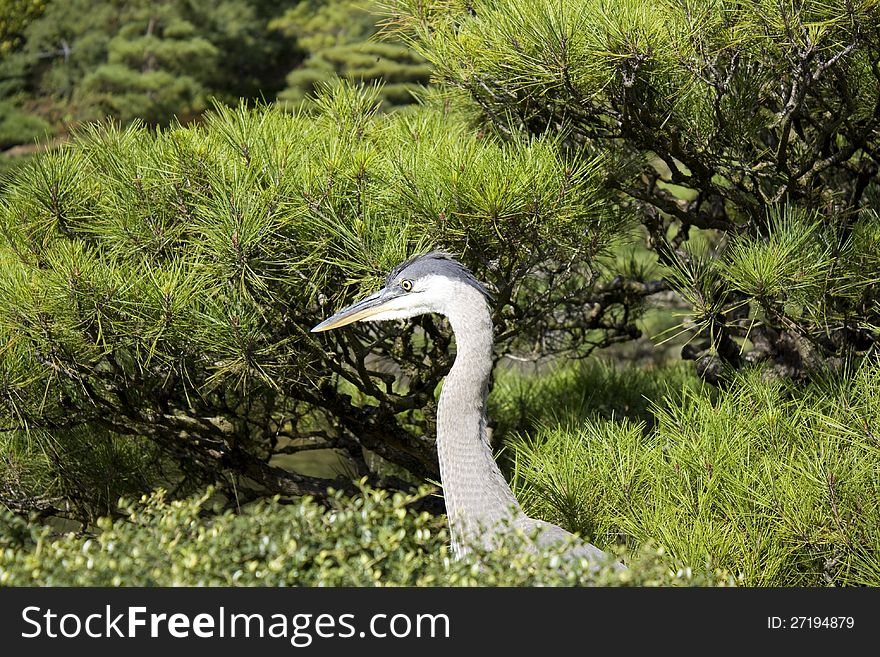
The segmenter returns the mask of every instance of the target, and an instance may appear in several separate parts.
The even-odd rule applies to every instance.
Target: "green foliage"
[[[1,0],[0,5],[0,55],[5,55],[16,48],[22,40],[22,34],[27,25],[41,15],[45,10],[47,0]]]
[[[240,0],[192,0],[178,1],[114,0],[73,0],[48,4],[44,13],[23,30],[24,42],[0,65],[3,81],[0,89],[37,98],[32,107],[54,122],[94,120],[109,115],[126,122],[139,117],[151,123],[166,124],[176,115],[186,120],[204,111],[210,97],[233,103],[240,96],[251,98],[262,96],[271,98],[283,84],[285,74],[301,55],[292,41],[268,29],[268,22],[291,3],[247,2]]]
[[[565,562],[552,552],[539,556],[523,550],[522,538],[513,537],[495,553],[476,552],[461,561],[451,557],[442,520],[407,508],[417,497],[366,489],[357,497],[332,496],[329,509],[307,498],[289,506],[264,501],[237,514],[230,512],[207,516],[202,512],[210,505],[209,496],[168,503],[160,493],[141,499],[139,503],[124,503],[125,520],[100,520],[98,532],[90,537],[52,536],[50,530],[27,526],[22,519],[0,512],[0,584],[10,586],[50,585],[55,586],[461,586],[608,585],[728,585],[734,582],[728,575],[703,568],[677,571],[665,562],[663,551],[647,552],[633,558],[633,568],[621,574],[607,568],[594,572],[583,562]]]
[[[0,150],[5,150],[15,145],[31,143],[45,137],[51,128],[49,124],[38,117],[22,111],[9,102],[3,101],[0,105]]]
[[[98,119],[108,115],[127,123],[138,117],[149,123],[166,123],[176,114],[182,119],[204,110],[206,101],[203,83],[204,73],[221,65],[219,49],[198,33],[195,25],[181,17],[175,3],[153,3],[130,15],[129,20],[107,44],[107,61],[85,75],[78,89],[78,95],[89,108],[85,118]]]
[[[638,216],[671,284],[693,308],[682,328],[693,339],[683,355],[699,360],[699,373],[716,382],[725,370],[769,360],[780,375],[807,378],[829,363],[865,355],[880,342],[878,325],[876,240],[867,248],[855,244],[854,235],[877,233],[880,76],[880,6],[876,1],[822,0],[799,2],[721,0],[699,3],[682,0],[566,0],[549,4],[538,0],[490,0],[464,3],[399,0],[389,10],[399,30],[434,67],[438,79],[469,98],[481,124],[512,140],[521,134],[562,133],[568,148],[602,154],[617,163],[606,183],[619,191],[618,201]]]
[[[374,286],[395,263],[431,244],[463,256],[481,279],[500,292],[494,303],[500,353],[547,338],[561,350],[589,351],[581,336],[614,335],[631,327],[591,310],[591,321],[547,324],[556,303],[615,311],[589,298],[606,278],[590,268],[623,221],[601,199],[602,160],[565,157],[550,138],[507,143],[472,134],[463,120],[439,106],[406,116],[376,115],[377,91],[340,84],[318,98],[319,115],[287,114],[277,108],[218,108],[202,125],[153,131],[138,124],[91,126],[71,144],[39,156],[13,179],[0,204],[0,344],[0,407],[5,429],[42,430],[57,437],[74,427],[102,427],[119,436],[145,437],[180,461],[192,481],[247,477],[274,492],[319,494],[327,482],[272,469],[267,462],[275,454],[322,446],[346,449],[360,475],[370,473],[363,446],[420,477],[436,475],[436,455],[416,437],[433,433],[430,403],[449,362],[449,328],[426,317],[416,331],[365,324],[331,337],[314,337],[308,330],[344,302]],[[393,359],[407,374],[407,385],[391,386],[369,358]],[[353,385],[379,409],[366,417],[350,395]],[[372,345],[370,350],[348,348],[352,335]]]
[[[807,299],[815,296],[815,287],[821,287],[823,282],[833,275],[833,263],[827,244],[823,245],[816,239],[821,220],[817,215],[800,211],[796,208],[784,208],[780,211],[773,211],[768,219],[769,228],[766,239],[756,240],[739,237],[724,253],[723,263],[719,263],[722,278],[733,288],[753,298],[763,300],[784,300],[788,298],[801,296]]]
[[[746,586],[880,585],[880,492],[878,488],[880,417],[880,366],[866,364],[848,378],[832,377],[804,389],[768,379],[759,370],[742,373],[729,390],[712,397],[695,387],[686,388],[682,400],[653,407],[656,422],[651,430],[627,420],[590,421],[577,429],[550,426],[532,437],[519,438],[508,445],[514,462],[513,485],[526,511],[605,543],[615,536],[637,546],[649,540],[665,548],[675,563],[694,564],[709,562],[733,574]]]
[[[272,21],[270,27],[281,32],[289,37],[295,37],[306,50],[313,53],[323,49],[357,41],[369,36],[375,31],[376,16],[368,11],[361,5],[345,0],[301,0]]]
[[[666,404],[679,403],[685,389],[699,387],[700,382],[690,369],[680,364],[656,369],[643,369],[632,366],[619,367],[602,360],[590,360],[546,366],[543,370],[522,370],[514,365],[509,368],[499,368],[495,376],[495,384],[489,399],[490,414],[496,434],[504,438],[514,432],[531,433],[541,428],[556,426],[572,429],[588,421],[599,419],[623,419],[652,423],[657,406],[665,399]]]
[[[334,76],[355,82],[381,83],[380,98],[384,106],[404,105],[414,102],[419,86],[428,82],[432,70],[423,58],[399,39],[388,37],[379,42],[378,9],[377,3],[354,2],[350,0],[302,0],[283,15],[272,22],[272,27],[296,39],[300,45],[310,53],[302,65],[291,71],[287,78],[287,87],[278,98],[296,106],[305,99],[314,96],[321,83]]]
[[[716,250],[686,251],[686,262],[676,265],[669,278],[691,305],[688,318],[701,332],[708,333],[716,345],[732,331],[752,341],[752,349],[741,362],[756,362],[771,354],[779,372],[789,376],[803,376],[803,369],[818,373],[826,366],[829,353],[856,353],[865,351],[878,333],[879,320],[878,285],[880,281],[880,222],[875,211],[866,210],[843,226],[828,223],[821,215],[791,205],[768,211],[766,235],[756,238],[738,234],[725,246]],[[728,358],[737,363],[744,349],[737,346]],[[785,330],[797,326],[792,337],[786,337]],[[772,326],[785,328],[779,332],[767,333]]]
[[[4,433],[0,440],[0,495],[19,511],[36,511],[69,515],[87,522],[93,521],[101,514],[114,514],[118,496],[141,494],[167,478],[167,472],[175,472],[174,464],[162,459],[157,449],[145,441],[119,437],[95,427],[77,427],[64,432],[48,432],[40,430]]]
[[[25,168],[28,164],[32,154],[23,154],[14,156],[0,155],[0,193],[4,189],[8,181],[17,170]]]

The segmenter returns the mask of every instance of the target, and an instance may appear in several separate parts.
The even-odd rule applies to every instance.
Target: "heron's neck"
[[[491,527],[506,518],[511,519],[519,510],[518,504],[494,459],[486,432],[486,400],[492,364],[493,334],[489,310],[481,294],[465,284],[457,299],[454,312],[447,313],[456,339],[456,359],[442,387],[437,414],[437,447],[441,478],[454,549],[461,554],[463,539],[493,535]]]

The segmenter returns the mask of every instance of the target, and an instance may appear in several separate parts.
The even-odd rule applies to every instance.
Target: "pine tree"
[[[880,189],[880,4],[874,0],[791,1],[765,0],[586,0],[547,3],[537,0],[498,0],[457,3],[401,0],[394,11],[401,30],[434,66],[438,79],[466,95],[483,121],[508,140],[526,135],[563,134],[568,148],[605,157],[616,163],[604,184],[618,191],[617,202],[643,225],[648,244],[666,270],[665,286],[676,290],[692,311],[682,328],[691,338],[682,355],[698,360],[700,371],[715,381],[725,368],[738,368],[753,362],[769,362],[784,376],[802,377],[876,350],[880,337]]]
[[[351,81],[382,84],[380,98],[385,106],[405,105],[415,101],[415,93],[419,86],[429,81],[431,69],[421,56],[399,39],[393,38],[379,39],[379,24],[381,20],[376,4],[368,5],[350,0],[332,0],[325,2],[314,0],[303,0],[272,23],[275,28],[292,37],[310,54],[300,66],[291,71],[287,78],[287,88],[279,95],[279,99],[295,106],[314,94],[322,82],[335,75]]]
[[[46,4],[45,12],[21,30],[23,40],[0,64],[0,91],[8,95],[18,94],[31,110],[54,123],[75,123],[109,115],[127,122],[138,116],[152,123],[167,124],[176,114],[185,119],[204,110],[213,96],[222,102],[237,102],[238,97],[272,98],[284,83],[284,75],[303,57],[293,40],[267,27],[270,21],[292,3],[236,0],[164,0],[158,3],[146,0],[67,0]]]
[[[141,125],[90,127],[70,145],[41,156],[15,177],[0,203],[0,416],[15,455],[28,443],[28,456],[8,459],[9,480],[23,482],[0,494],[16,509],[70,479],[63,472],[80,472],[81,499],[88,501],[89,477],[108,470],[75,463],[82,434],[94,431],[107,459],[124,465],[145,439],[159,454],[148,459],[184,490],[205,481],[219,482],[247,498],[248,491],[324,495],[328,481],[275,467],[282,457],[315,448],[332,449],[344,455],[352,473],[398,488],[409,485],[375,465],[373,455],[418,479],[438,476],[433,444],[435,390],[449,367],[451,335],[444,321],[428,316],[417,327],[362,324],[328,338],[308,330],[345,302],[375,286],[395,263],[431,245],[458,253],[497,294],[493,301],[499,356],[512,349],[581,355],[634,334],[638,302],[652,287],[630,281],[626,286],[599,260],[622,227],[598,186],[604,164],[591,158],[564,158],[553,138],[507,144],[472,132],[464,119],[438,103],[415,113],[377,114],[377,89],[342,85],[320,95],[317,114],[285,114],[280,108],[218,109],[201,125],[152,131]],[[396,385],[387,364],[400,368],[407,385]],[[138,479],[120,475],[115,484]],[[334,485],[351,489],[345,477]],[[65,456],[47,461],[38,454]]]
[[[208,101],[206,88],[202,83],[204,72],[220,67],[220,52],[212,43],[198,33],[196,25],[181,18],[175,2],[148,2],[128,13],[125,24],[107,44],[107,62],[85,75],[77,89],[73,101],[81,106],[83,118],[92,119],[113,116],[126,123],[138,117],[150,124],[168,123],[176,114],[182,121],[204,110]]]
[[[0,54],[5,55],[17,48],[23,39],[23,33],[28,24],[42,14],[48,0],[1,0],[0,5]]]

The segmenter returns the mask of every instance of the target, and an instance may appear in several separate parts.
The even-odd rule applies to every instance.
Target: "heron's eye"
[[[400,286],[404,291],[408,292],[412,290],[413,286],[413,284],[411,280],[407,279],[403,279],[400,283]]]

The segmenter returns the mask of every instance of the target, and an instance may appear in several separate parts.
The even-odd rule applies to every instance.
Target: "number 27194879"
[[[855,625],[855,619],[851,616],[791,616],[789,617],[767,616],[767,625],[768,629],[852,629]]]

